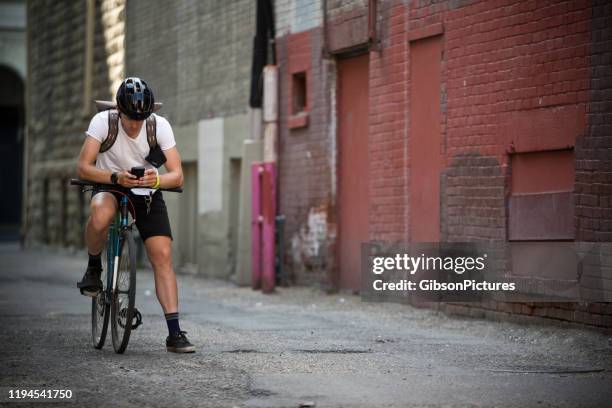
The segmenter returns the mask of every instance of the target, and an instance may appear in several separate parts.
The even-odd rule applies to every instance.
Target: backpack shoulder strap
[[[156,130],[156,120],[154,116],[155,115],[150,115],[146,120],[146,130],[148,143],[151,150],[156,147],[157,143]]]
[[[118,134],[118,122],[119,120],[118,111],[114,110],[109,110],[108,121],[108,133],[106,138],[101,144],[99,152],[101,153],[105,152],[110,149],[115,142]]]

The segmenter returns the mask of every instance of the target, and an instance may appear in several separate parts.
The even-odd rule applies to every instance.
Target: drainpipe
[[[322,28],[322,56],[325,60],[330,58],[328,47],[327,39],[328,35],[327,30],[328,32],[327,21],[327,0],[322,0],[321,3]]]
[[[379,45],[377,33],[377,0],[369,0],[368,15],[368,37],[369,47],[370,51],[379,51]]]
[[[257,4],[257,33],[254,49],[260,55],[254,55],[253,78],[263,78],[257,83],[252,83],[251,106],[263,102],[263,162],[253,163],[251,170],[252,196],[252,286],[255,290],[261,288],[265,294],[274,291],[276,279],[276,216],[278,195],[277,190],[277,162],[278,118],[278,68],[276,64],[274,17],[271,0],[259,0]],[[260,72],[258,64],[265,64]],[[263,91],[263,99],[257,91]],[[263,89],[257,88],[263,84]]]

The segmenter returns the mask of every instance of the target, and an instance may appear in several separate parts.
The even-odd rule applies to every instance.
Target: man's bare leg
[[[166,346],[168,351],[184,353],[194,352],[195,348],[188,340],[184,334],[180,329],[179,323],[178,304],[178,290],[176,276],[172,263],[172,252],[171,239],[166,236],[154,236],[146,239],[145,244],[149,258],[153,266],[157,298],[164,312],[169,331],[169,335],[166,341]]]
[[[145,244],[149,258],[153,266],[157,298],[165,314],[176,313],[178,309],[178,291],[176,277],[172,263],[172,254],[171,239],[166,236],[154,236],[146,239]]]
[[[117,202],[112,193],[104,192],[100,192],[93,197],[90,204],[90,216],[87,223],[85,237],[87,246],[89,253],[94,255],[100,253],[104,244],[109,227],[116,212],[117,206]]]
[[[90,205],[90,216],[86,226],[85,237],[89,255],[89,260],[87,269],[82,279],[77,285],[83,295],[95,297],[102,288],[102,283],[100,279],[101,269],[101,253],[109,226],[115,214],[117,206],[117,202],[115,198],[111,193],[102,192],[93,196]]]

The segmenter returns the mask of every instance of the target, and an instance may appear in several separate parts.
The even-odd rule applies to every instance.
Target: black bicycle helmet
[[[144,80],[136,77],[129,77],[124,80],[117,91],[116,100],[119,111],[127,115],[130,119],[137,120],[144,120],[149,117],[153,111],[154,103],[154,96],[151,89]]]

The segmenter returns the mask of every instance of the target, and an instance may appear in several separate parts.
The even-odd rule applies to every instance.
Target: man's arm
[[[169,188],[182,187],[184,182],[184,178],[182,168],[182,164],[180,156],[178,150],[176,146],[164,151],[166,158],[165,166],[167,173],[160,176],[160,187]]]
[[[108,170],[103,170],[96,167],[95,163],[100,147],[101,143],[91,136],[87,136],[80,153],[77,168],[77,175],[79,178],[99,183],[111,184],[111,180],[110,180],[112,172]],[[126,171],[123,172],[118,174],[118,183],[125,187],[134,187],[139,186],[135,176]]]
[[[176,146],[164,151],[164,154],[166,158],[165,167],[168,172],[160,176],[160,183],[159,188],[171,188],[182,187],[184,180],[181,159],[178,150]],[[150,187],[154,186],[157,181],[157,172],[151,169],[146,171],[145,176],[140,181],[140,186],[145,186]]]
[[[100,183],[110,183],[111,171],[99,169],[95,167],[95,162],[101,145],[99,141],[90,136],[87,136],[81,150],[78,161],[77,170],[77,174],[79,178]]]

